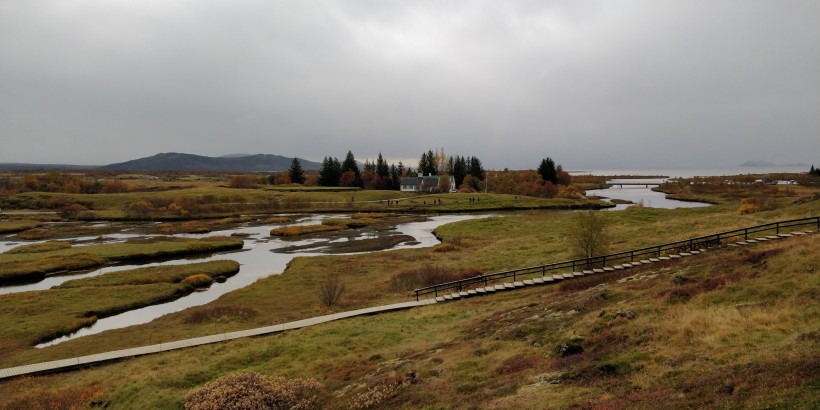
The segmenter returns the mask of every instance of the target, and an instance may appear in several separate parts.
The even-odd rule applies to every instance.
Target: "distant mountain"
[[[99,169],[110,170],[147,171],[213,171],[236,172],[275,172],[288,170],[293,158],[276,155],[264,154],[241,156],[212,157],[181,153],[161,153],[153,156],[99,167]],[[301,165],[304,170],[317,170],[321,168],[321,163],[300,159]]]
[[[223,155],[217,158],[239,158],[244,157],[251,156],[254,154],[237,153],[233,153],[235,154],[229,154]]]

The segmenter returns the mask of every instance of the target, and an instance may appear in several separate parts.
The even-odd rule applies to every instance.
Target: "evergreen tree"
[[[305,182],[305,177],[304,172],[298,159],[294,157],[290,167],[288,173],[291,183],[302,184]]]
[[[454,177],[457,189],[462,186],[464,178],[468,173],[467,164],[465,158],[461,156],[456,156],[453,160],[452,173]]]
[[[400,182],[401,174],[399,170],[395,164],[391,164],[389,168],[389,180],[388,189],[393,190],[400,189]]]
[[[390,175],[390,168],[386,162],[383,158],[381,153],[379,153],[376,163],[376,174],[383,179],[387,179]]]
[[[318,184],[321,186],[338,186],[342,171],[338,158],[325,157],[323,161],[319,176]]]
[[[349,150],[341,166],[341,173],[343,174],[348,171],[352,171],[355,178],[352,186],[362,186],[361,179],[361,174],[357,164],[355,160],[354,155]]]
[[[539,166],[537,171],[540,175],[544,181],[550,182],[554,184],[558,184],[558,176],[555,164],[551,158],[547,157],[548,158],[543,159]]]
[[[436,157],[432,150],[428,150],[428,152],[422,154],[418,167],[418,171],[424,175],[436,175],[437,171]]]
[[[484,171],[483,166],[480,160],[476,157],[469,157],[469,166],[468,173],[473,176],[474,179],[484,181]]]
[[[360,176],[360,171],[356,162],[354,156],[350,150],[347,154],[341,165],[341,171],[344,172],[349,171],[353,171],[357,178],[361,177]]]

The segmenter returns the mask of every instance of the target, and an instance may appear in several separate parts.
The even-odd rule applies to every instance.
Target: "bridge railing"
[[[579,269],[583,270],[599,268],[606,266],[632,262],[718,246],[732,242],[758,237],[765,233],[779,234],[787,229],[810,226],[820,230],[820,216],[775,222],[702,236],[658,245],[587,258],[576,259],[486,274],[416,289],[414,293],[417,301],[423,296],[431,295],[436,297],[441,293],[449,293],[467,290],[476,287],[485,287],[510,278],[514,281],[538,277],[545,277],[559,271],[575,272]]]

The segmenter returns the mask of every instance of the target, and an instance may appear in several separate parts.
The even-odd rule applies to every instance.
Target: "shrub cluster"
[[[376,384],[365,391],[352,396],[349,402],[350,409],[361,409],[382,408],[385,402],[397,396],[401,390],[414,382],[414,377],[402,376],[390,377]]]
[[[398,291],[407,291],[436,284],[458,280],[472,277],[482,275],[483,271],[477,268],[447,269],[430,265],[400,271],[392,276],[390,282],[390,289]]]
[[[191,286],[195,288],[204,288],[209,286],[213,283],[213,279],[211,276],[204,274],[196,274],[187,277],[182,280],[181,283]]]
[[[225,376],[192,391],[187,394],[185,400],[185,408],[191,410],[282,410],[286,409],[303,410],[318,408],[319,395],[324,387],[322,384],[312,379],[288,379],[276,377],[270,378],[254,372],[248,372]]]

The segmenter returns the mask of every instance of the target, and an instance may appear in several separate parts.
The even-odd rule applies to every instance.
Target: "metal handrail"
[[[589,269],[606,266],[606,264],[622,261],[627,259],[632,262],[652,257],[657,258],[666,255],[713,247],[732,239],[742,237],[744,241],[749,239],[750,235],[774,230],[776,234],[780,234],[781,229],[799,226],[814,225],[820,230],[820,216],[781,221],[743,228],[652,246],[587,258],[576,259],[498,272],[476,276],[415,289],[414,293],[417,301],[422,295],[433,294],[437,297],[440,291],[456,290],[460,291],[472,285],[481,284],[486,287],[491,282],[512,277],[514,282],[518,277],[537,275],[539,272],[544,278],[548,272],[570,268],[573,273],[578,267]]]

